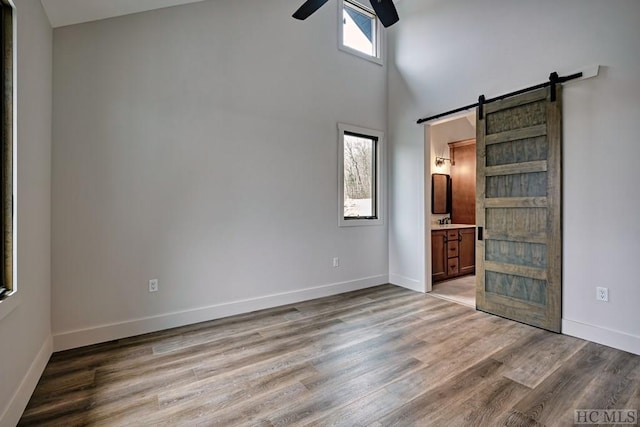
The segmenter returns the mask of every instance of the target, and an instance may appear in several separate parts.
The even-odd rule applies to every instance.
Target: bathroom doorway
[[[475,308],[475,177],[476,173],[475,158],[476,114],[474,110],[461,115],[452,116],[428,125],[426,131],[426,160],[429,166],[425,168],[425,186],[437,190],[431,186],[433,174],[450,176],[449,209],[447,213],[434,213],[432,196],[427,198],[425,217],[426,221],[426,246],[428,255],[425,261],[430,268],[427,277],[428,285],[426,290],[434,296]]]

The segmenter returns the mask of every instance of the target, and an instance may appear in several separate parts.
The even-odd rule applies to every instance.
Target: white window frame
[[[338,0],[338,47],[340,50],[358,57],[362,58],[379,65],[383,65],[384,58],[383,55],[384,51],[383,47],[384,43],[383,31],[383,27],[375,13],[372,9],[363,5],[361,1],[355,0]],[[368,14],[372,14],[375,18],[374,44],[376,55],[372,56],[344,45],[343,26],[343,11],[345,1]]]
[[[381,131],[355,126],[343,123],[338,123],[338,223],[339,227],[358,226],[374,226],[383,225],[386,206],[385,199],[385,169],[383,166],[385,159],[385,152],[384,133]],[[377,194],[375,198],[376,208],[376,218],[355,218],[345,219],[344,214],[344,138],[345,132],[357,134],[377,138],[375,165],[376,187]]]

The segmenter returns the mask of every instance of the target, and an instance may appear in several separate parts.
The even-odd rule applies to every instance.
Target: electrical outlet
[[[597,287],[597,292],[596,299],[600,301],[608,302],[608,288],[602,287]]]
[[[339,259],[338,257],[334,257],[333,260],[333,267],[335,268],[339,267]]]
[[[158,279],[152,279],[150,280],[149,281],[149,292],[156,292],[159,290],[158,285]]]

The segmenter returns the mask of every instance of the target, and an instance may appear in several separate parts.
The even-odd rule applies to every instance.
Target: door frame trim
[[[423,279],[424,287],[424,292],[428,293],[433,290],[432,274],[431,231],[431,213],[432,209],[431,202],[431,174],[434,173],[434,159],[431,155],[432,144],[431,137],[431,130],[432,126],[442,125],[447,122],[465,117],[472,117],[475,125],[476,107],[460,112],[455,112],[436,121],[424,123],[424,141],[423,145],[424,149],[424,169],[423,174],[424,200],[423,213],[424,247],[423,251],[424,257]]]

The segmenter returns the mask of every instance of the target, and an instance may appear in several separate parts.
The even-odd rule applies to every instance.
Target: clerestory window
[[[357,2],[349,0],[342,0],[340,3],[341,10],[340,17],[340,48],[345,51],[372,61],[377,63],[382,64],[381,39],[381,26],[374,12]]]

